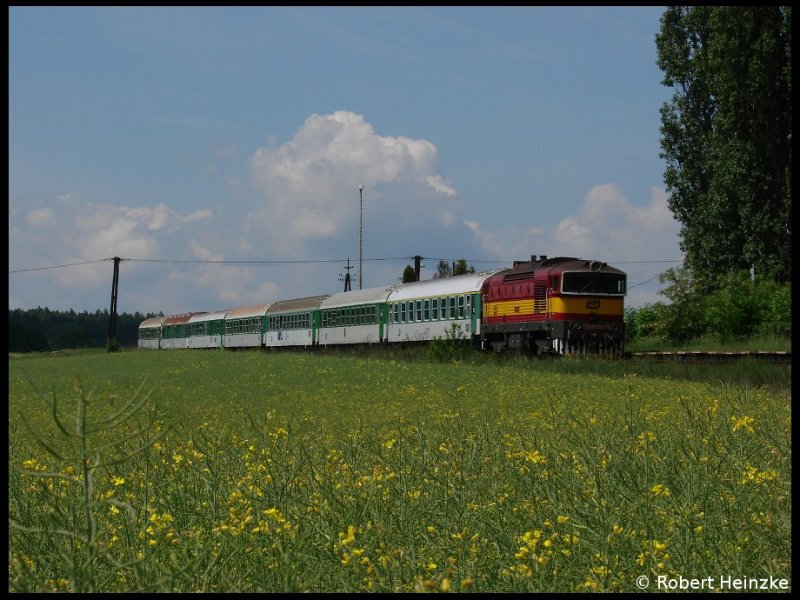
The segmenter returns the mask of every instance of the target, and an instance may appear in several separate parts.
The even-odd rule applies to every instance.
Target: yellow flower
[[[449,591],[451,586],[449,578],[443,578],[441,582],[440,588],[442,592],[447,592]]]
[[[730,421],[734,424],[733,425],[732,431],[735,432],[740,429],[744,429],[747,433],[753,433],[754,431],[752,424],[754,423],[754,419],[749,416],[745,415],[740,418],[733,416],[730,417]]]
[[[346,546],[351,544],[355,542],[355,534],[357,533],[357,529],[353,526],[349,524],[348,529],[346,536],[344,533],[340,532],[339,535],[340,542],[342,546]]]
[[[596,567],[592,567],[592,572],[599,576],[604,578],[608,576],[609,571],[607,567],[605,566],[594,566]]]
[[[667,497],[671,495],[669,488],[661,484],[656,484],[651,488],[650,492],[655,496],[663,495],[663,496]]]

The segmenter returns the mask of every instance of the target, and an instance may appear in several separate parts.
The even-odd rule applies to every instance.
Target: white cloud
[[[263,198],[263,207],[248,216],[249,227],[264,232],[272,252],[284,256],[299,256],[310,249],[307,244],[340,238],[351,231],[361,205],[368,214],[370,233],[378,233],[388,219],[399,232],[447,212],[455,213],[459,206],[453,202],[457,193],[438,172],[438,151],[431,142],[404,137],[381,136],[359,115],[346,111],[337,111],[331,114],[309,116],[292,139],[280,146],[273,143],[256,151],[249,162],[254,185]],[[358,185],[364,185],[363,195],[358,195]]]
[[[189,222],[213,218],[213,211],[206,209],[202,209],[194,212],[181,219],[182,222]]]
[[[426,177],[426,181],[428,182],[431,187],[439,193],[449,197],[453,197],[457,195],[457,191],[445,183],[442,177],[438,175],[431,175]]]
[[[26,224],[32,227],[46,227],[51,226],[57,223],[57,221],[51,208],[42,208],[40,209],[36,209],[28,212],[26,216]]]

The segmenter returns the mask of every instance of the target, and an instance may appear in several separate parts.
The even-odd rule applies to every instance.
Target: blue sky
[[[221,309],[342,290],[343,260],[358,261],[359,185],[363,185],[364,288],[395,283],[410,260],[389,260],[424,255],[422,278],[432,277],[439,258],[465,258],[479,270],[502,267],[534,254],[565,255],[602,260],[629,272],[628,306],[662,300],[657,274],[679,264],[678,225],[667,208],[659,146],[659,108],[671,95],[656,64],[655,37],[663,7],[384,7],[92,8],[14,7],[9,9],[9,307],[93,310],[109,307],[114,255],[125,259],[120,268],[118,312],[178,312]],[[286,261],[282,264],[242,264],[227,261]]]

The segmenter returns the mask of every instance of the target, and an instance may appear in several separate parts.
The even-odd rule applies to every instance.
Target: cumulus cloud
[[[554,247],[565,253],[583,256],[594,254],[608,260],[657,260],[677,258],[677,237],[680,227],[668,207],[666,193],[656,188],[651,189],[651,197],[646,205],[637,205],[628,200],[617,185],[609,183],[595,186],[589,191],[583,204],[576,214],[564,219],[555,228]]]
[[[258,149],[249,161],[254,184],[263,199],[263,207],[249,215],[250,227],[268,232],[266,238],[274,252],[285,255],[295,255],[307,248],[310,242],[330,240],[351,230],[356,212],[355,199],[364,200],[371,215],[370,229],[375,232],[376,219],[392,219],[394,224],[400,226],[457,211],[456,192],[438,171],[438,150],[427,140],[379,135],[361,115],[346,111],[337,111],[331,114],[309,116],[291,140],[279,146],[273,144]],[[357,196],[358,185],[364,185],[363,196]]]

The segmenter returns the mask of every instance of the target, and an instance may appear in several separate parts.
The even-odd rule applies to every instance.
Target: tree
[[[470,273],[475,273],[475,269],[473,265],[468,266],[466,261],[463,257],[455,262],[453,268],[452,273],[455,277],[455,275],[460,275]]]
[[[470,273],[475,273],[475,268],[471,265],[467,265],[466,259],[462,258],[450,264],[447,260],[441,259],[437,266],[437,272],[434,276],[434,278],[443,278]]]
[[[449,262],[441,258],[437,266],[437,271],[433,278],[446,278],[452,276],[452,270]]]
[[[407,283],[416,281],[416,275],[414,269],[411,265],[407,265],[403,272],[402,279],[402,283]]]
[[[667,163],[663,179],[670,194],[669,207],[682,225],[680,246],[686,255],[686,264],[705,285],[712,284],[723,273],[754,267],[757,273],[773,273],[778,281],[791,281],[791,6],[738,7],[722,6],[667,7],[656,40],[659,68],[664,72],[663,85],[676,89],[673,98],[661,107],[661,156]]]

